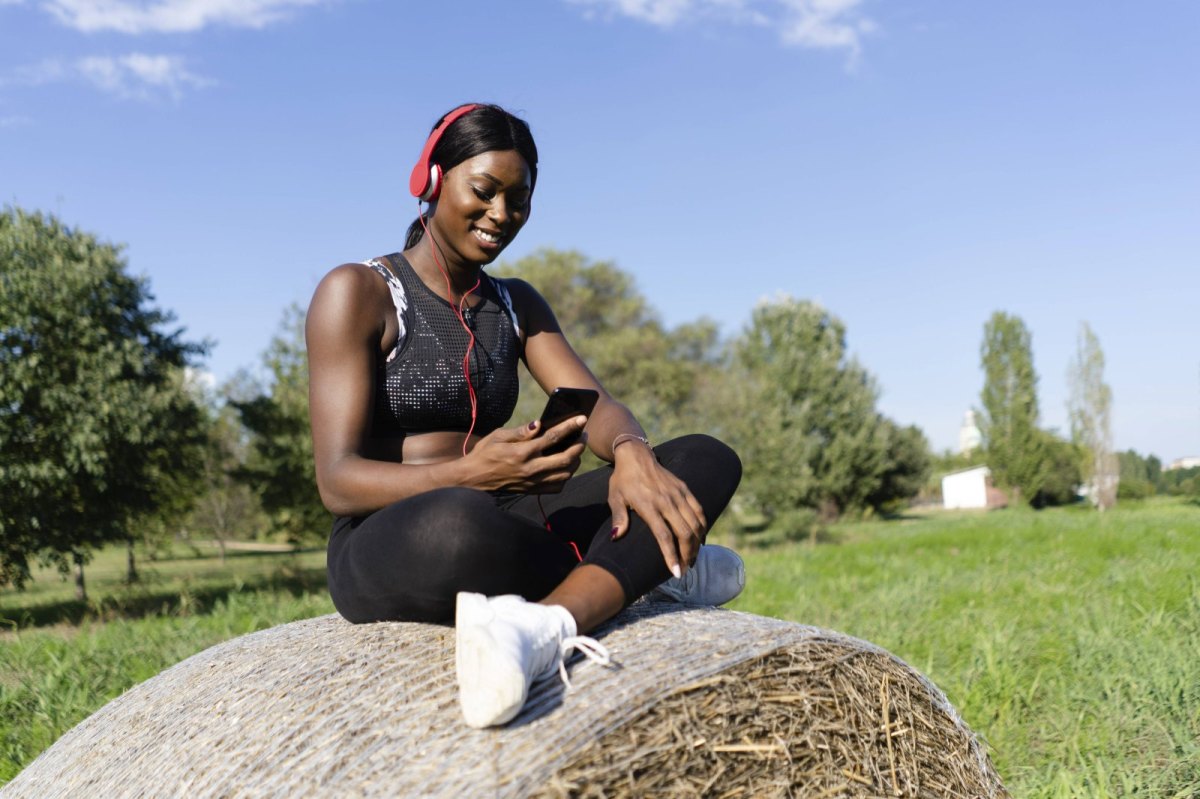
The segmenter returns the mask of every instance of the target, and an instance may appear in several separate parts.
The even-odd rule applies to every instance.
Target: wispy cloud
[[[186,90],[211,85],[212,81],[191,72],[180,56],[131,53],[120,56],[92,56],[69,61],[51,58],[35,64],[17,68],[0,77],[0,86],[37,86],[56,82],[81,81],[124,99],[151,100],[166,98],[178,101]]]
[[[567,0],[570,4],[584,7],[586,16],[624,16],[661,27],[667,27],[699,21],[710,21],[724,24],[755,25],[774,29],[785,45],[809,48],[839,50],[847,53],[853,63],[861,51],[863,36],[875,30],[877,25],[860,10],[864,0]]]
[[[179,100],[185,89],[211,85],[211,81],[189,71],[183,59],[177,56],[133,53],[117,57],[88,57],[77,61],[77,67],[83,78],[102,90],[127,98],[145,100],[154,99],[165,95],[174,100]]]
[[[327,4],[337,0],[45,0],[41,6],[66,26],[85,32],[112,31],[129,34],[193,32],[212,25],[235,27],[260,28],[285,19],[296,9]]]

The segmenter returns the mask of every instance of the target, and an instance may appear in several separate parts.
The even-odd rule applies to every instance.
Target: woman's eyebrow
[[[481,171],[473,174],[476,176],[483,177],[489,180],[498,187],[503,185],[503,181],[489,173],[485,171]],[[523,188],[527,188],[527,183],[521,187]]]

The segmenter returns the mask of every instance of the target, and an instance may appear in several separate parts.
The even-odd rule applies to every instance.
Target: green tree
[[[182,369],[190,357],[204,352],[204,345],[183,341],[181,329],[165,330],[174,317],[153,306],[146,279],[128,275],[119,248],[64,225],[51,216],[6,208],[0,215],[0,584],[23,585],[30,575],[30,559],[56,564],[65,572],[75,563],[78,596],[85,598],[82,567],[94,546],[129,539],[136,521],[152,517],[175,499],[193,446],[200,438],[200,412],[183,387]]]
[[[728,438],[741,455],[745,466],[743,490],[746,503],[769,519],[786,518],[805,508],[817,508],[825,518],[882,504],[892,498],[891,489],[884,488],[885,476],[894,489],[904,483],[906,456],[899,451],[916,442],[910,434],[903,434],[875,410],[877,391],[872,377],[853,359],[847,357],[844,324],[817,304],[786,297],[757,306],[747,327],[733,343],[730,370],[724,381],[725,393],[719,404]]]
[[[901,427],[886,417],[883,421],[888,438],[887,463],[876,487],[867,497],[867,503],[872,509],[883,512],[897,510],[920,492],[930,478],[933,468],[933,459],[928,441],[923,432],[916,426]]]
[[[692,430],[687,427],[698,384],[704,371],[715,367],[717,356],[717,328],[710,320],[700,320],[667,330],[635,286],[633,278],[610,262],[592,262],[578,252],[543,249],[512,264],[501,265],[492,271],[498,276],[518,277],[530,283],[548,300],[566,336],[608,391],[632,409],[651,437],[656,440]],[[513,416],[518,420],[536,419],[546,396],[523,371],[520,402]]]
[[[1086,459],[1087,452],[1081,445],[1064,439],[1050,431],[1039,430],[1041,450],[1044,454],[1044,475],[1039,491],[1029,498],[1031,506],[1038,508],[1071,504],[1079,500],[1079,489],[1083,483],[1082,466]]]
[[[986,322],[980,360],[986,377],[981,396],[983,408],[981,424],[988,464],[999,485],[1012,490],[1015,499],[1029,501],[1042,487],[1048,472],[1046,441],[1038,427],[1039,413],[1030,333],[1020,318],[998,311]]]
[[[296,543],[322,540],[328,534],[331,518],[321,502],[316,484],[308,410],[308,363],[304,340],[304,310],[294,305],[286,309],[280,328],[262,359],[271,379],[265,391],[248,398],[230,400],[250,436],[249,449],[244,466],[237,473],[240,480],[255,490],[274,530]]]
[[[1097,337],[1085,321],[1080,328],[1076,354],[1068,369],[1068,383],[1070,391],[1068,406],[1073,443],[1082,448],[1081,476],[1091,502],[1101,511],[1111,508],[1116,502],[1119,478],[1119,464],[1113,449],[1111,425],[1112,390],[1104,381],[1104,356]]]
[[[226,542],[235,539],[252,539],[267,526],[258,496],[253,489],[238,477],[249,457],[247,435],[240,422],[239,413],[232,405],[210,402],[207,436],[199,470],[203,486],[185,523],[188,534],[209,538],[217,542],[223,562],[226,555]]]

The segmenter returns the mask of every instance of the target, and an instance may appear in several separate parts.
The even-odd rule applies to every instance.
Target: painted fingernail
[[[680,579],[682,575],[681,569],[678,565],[674,565],[670,568],[672,573],[676,579]]]
[[[536,427],[536,420],[532,421],[528,424],[528,429],[533,431]]]
[[[619,531],[618,527],[614,526],[611,531],[611,540],[616,540]]]

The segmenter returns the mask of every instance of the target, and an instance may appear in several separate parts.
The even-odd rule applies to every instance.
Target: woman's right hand
[[[582,430],[588,418],[580,414],[542,432],[539,420],[518,428],[498,429],[478,440],[464,459],[470,466],[472,486],[485,490],[504,490],[525,493],[557,493],[578,468],[586,443],[586,434]],[[554,452],[555,446],[577,436],[577,440],[560,452]]]

